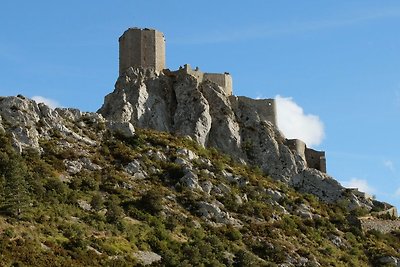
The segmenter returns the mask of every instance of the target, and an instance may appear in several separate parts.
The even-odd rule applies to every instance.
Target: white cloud
[[[353,178],[352,178],[348,181],[344,181],[340,183],[345,187],[350,188],[357,188],[359,191],[364,192],[371,194],[375,191],[368,183],[365,179]]]
[[[46,98],[42,96],[33,96],[32,99],[36,101],[38,103],[43,103],[47,105],[48,106],[53,109],[57,107],[61,107],[61,105],[55,100],[51,100],[53,99]]]
[[[293,139],[299,139],[305,142],[308,146],[319,145],[322,141],[325,135],[324,130],[324,126],[322,122],[318,116],[310,114],[305,114],[303,108],[294,102],[292,98],[282,97],[279,95],[276,96],[277,112],[277,121],[279,129],[283,132],[286,138]]]
[[[383,165],[391,171],[393,172],[395,171],[395,167],[393,161],[389,160],[384,160],[383,163]]]

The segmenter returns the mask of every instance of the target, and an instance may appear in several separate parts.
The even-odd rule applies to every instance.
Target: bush
[[[114,224],[119,223],[123,215],[123,210],[119,205],[120,201],[117,196],[113,196],[107,201],[106,205],[107,211],[105,215],[106,217],[107,222]]]
[[[140,207],[147,212],[153,215],[157,215],[159,212],[163,210],[163,198],[159,190],[152,189],[152,190],[147,191],[145,195],[144,194],[139,202]]]

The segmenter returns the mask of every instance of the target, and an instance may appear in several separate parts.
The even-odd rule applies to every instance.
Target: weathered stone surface
[[[303,219],[313,219],[313,214],[310,209],[310,207],[304,204],[300,204],[297,208],[295,212],[295,213]]]
[[[304,160],[293,152],[284,144],[285,138],[270,121],[269,108],[268,103],[243,97],[228,96],[216,83],[199,80],[194,76],[187,73],[172,74],[168,75],[147,69],[135,68],[130,68],[118,79],[114,92],[106,96],[104,104],[99,111],[104,117],[111,121],[124,122],[130,122],[135,126],[171,132],[184,136],[188,136],[205,146],[215,147],[241,161],[260,166],[265,172],[273,177],[287,182],[306,166]]]
[[[110,130],[119,134],[120,134],[125,137],[133,137],[135,134],[135,130],[133,126],[130,122],[117,122],[111,121],[107,123]]]
[[[398,230],[400,229],[400,220],[389,220],[379,219],[371,217],[361,217],[363,218],[359,218],[359,221],[361,229],[365,232],[369,231],[370,230],[375,230],[384,233],[389,233],[393,231]]]
[[[151,251],[138,251],[133,254],[133,257],[137,259],[142,265],[147,266],[145,265],[150,265],[157,262],[161,261],[162,257],[159,255]]]
[[[193,160],[198,158],[198,156],[192,151],[188,149],[184,148],[179,148],[181,149],[177,149],[176,153],[177,155],[186,157],[189,160]]]
[[[65,159],[64,164],[66,168],[66,171],[70,174],[74,174],[79,173],[82,169],[82,163],[78,161],[74,161],[66,160]]]
[[[276,202],[282,199],[283,198],[282,193],[281,193],[278,191],[268,188],[266,189],[266,193],[270,196],[272,200],[276,201]]]
[[[148,176],[147,175],[146,171],[144,171],[139,160],[135,159],[135,160],[127,164],[124,168],[125,171],[129,174],[135,179],[144,179]]]
[[[195,173],[191,171],[187,171],[184,176],[180,179],[181,184],[186,187],[193,190],[198,190],[202,191],[202,187],[199,184],[198,177]]]
[[[383,257],[382,257],[377,261],[381,264],[385,266],[392,266],[399,267],[400,265],[400,259],[397,258],[392,256],[385,256]]]
[[[77,201],[80,208],[87,211],[90,211],[92,207],[91,207],[90,203],[89,203],[85,200],[80,199],[80,200]]]
[[[2,124],[2,118],[0,115],[0,133],[4,133],[5,131],[5,130]]]
[[[335,180],[331,177],[317,170],[311,169],[306,169],[294,176],[290,183],[292,186],[301,192],[314,194],[324,201],[331,203],[344,198],[343,195],[344,188]]]
[[[202,201],[198,203],[198,212],[203,218],[214,221],[217,223],[239,225],[239,221],[230,216],[228,212],[223,211],[220,209],[224,206],[216,201],[212,202],[214,203],[208,203]]]
[[[13,137],[14,147],[21,153],[23,149],[32,148],[41,151],[39,141],[41,138],[48,139],[56,131],[64,137],[70,137],[90,145],[96,145],[96,142],[81,133],[74,132],[67,123],[76,122],[83,116],[87,116],[97,123],[102,123],[104,120],[100,114],[92,113],[82,113],[78,110],[66,109],[58,109],[54,110],[42,103],[38,104],[34,101],[19,95],[18,97],[4,97],[0,99],[0,115],[2,119],[1,124]]]
[[[86,169],[92,171],[100,170],[103,169],[99,165],[92,163],[90,159],[86,158],[82,158],[78,160],[64,160],[64,164],[68,173],[70,174],[74,174],[79,173],[82,169]]]
[[[213,184],[208,180],[201,182],[200,185],[202,189],[205,193],[209,195],[211,191],[213,188]]]

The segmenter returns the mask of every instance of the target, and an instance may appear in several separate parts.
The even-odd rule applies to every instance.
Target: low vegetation
[[[264,175],[256,168],[242,165],[213,149],[207,150],[188,139],[175,137],[169,134],[139,129],[135,137],[127,138],[104,131],[101,136],[97,135],[98,146],[75,144],[63,147],[62,136],[55,134],[48,140],[42,140],[40,152],[27,150],[21,155],[16,153],[12,146],[11,137],[0,134],[0,180],[1,184],[0,249],[0,266],[132,266],[143,263],[136,253],[140,251],[151,251],[161,256],[161,261],[153,262],[154,266],[276,266],[282,263],[291,263],[296,266],[377,266],[383,256],[400,256],[400,233],[384,234],[374,231],[364,233],[354,224],[350,213],[340,205],[326,205],[311,195],[301,195],[282,183],[274,181]],[[178,162],[177,158],[185,159],[197,175],[200,184],[209,180],[215,190],[210,193],[185,185],[182,181],[186,167]],[[206,218],[201,212],[201,203],[218,203],[231,223],[218,222],[214,217]],[[66,162],[79,160],[83,158],[89,159],[92,164],[101,168],[88,167],[74,172],[68,170]],[[244,184],[226,179],[226,173],[246,179]],[[127,171],[127,166],[133,162],[139,162],[140,170]],[[308,207],[310,216],[302,216],[298,211],[298,207]],[[198,156],[192,159],[181,153],[182,148]],[[279,193],[279,199],[268,193],[267,188]]]

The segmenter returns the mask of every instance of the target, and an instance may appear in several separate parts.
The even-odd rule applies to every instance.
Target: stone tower
[[[165,69],[165,39],[163,33],[153,29],[128,28],[119,39],[119,72],[120,76],[128,67],[136,67],[151,68],[160,71]]]

